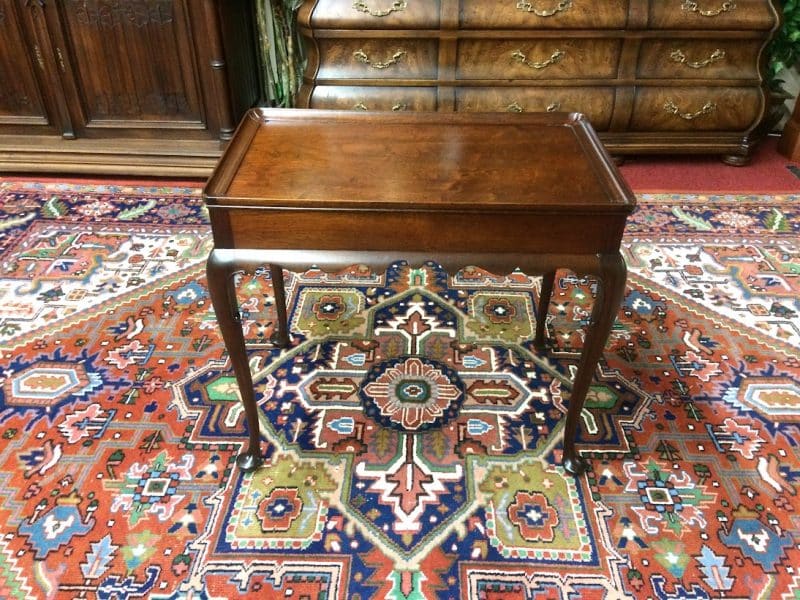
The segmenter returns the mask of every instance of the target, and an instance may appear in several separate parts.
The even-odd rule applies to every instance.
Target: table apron
[[[480,211],[474,212],[383,211],[264,209],[210,207],[216,248],[289,249],[312,248],[316,250],[381,251],[409,251],[451,253],[583,254],[616,253],[619,249],[627,214],[577,213],[567,210],[560,214]]]

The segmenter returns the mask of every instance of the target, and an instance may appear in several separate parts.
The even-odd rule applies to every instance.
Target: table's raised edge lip
[[[438,123],[461,122],[483,124],[497,124],[497,113],[479,112],[469,113],[425,111],[402,112],[360,111],[255,107],[249,109],[203,189],[203,197],[207,205],[216,207],[245,208],[258,206],[276,209],[298,210],[297,204],[288,204],[285,198],[227,196],[227,191],[259,128],[271,121],[295,121],[300,120],[335,121],[343,117],[354,120],[367,120],[377,118],[386,124],[425,121]],[[605,203],[588,203],[572,208],[573,214],[588,213],[631,213],[636,205],[636,197],[618,170],[587,117],[581,113],[554,113],[538,112],[515,115],[514,121],[505,121],[502,125],[512,126],[520,120],[525,124],[540,124],[546,126],[563,126],[571,129],[602,186],[607,198],[613,202]],[[376,199],[352,201],[324,199],[314,204],[314,199],[306,199],[311,205],[302,208],[306,210],[401,210],[408,204],[402,201],[388,202]],[[535,211],[526,206],[494,204],[490,208],[496,212],[540,213],[557,212],[564,207],[537,206]],[[472,205],[452,205],[449,209],[430,204],[421,209],[418,203],[415,212],[464,212]],[[486,212],[486,205],[474,210]]]
[[[208,203],[212,198],[224,197],[228,189],[257,132],[261,125],[261,120],[258,116],[258,109],[250,109],[239,124],[230,142],[212,172],[203,188],[202,196]]]
[[[424,205],[416,203],[414,207],[409,207],[409,203],[401,200],[392,202],[376,201],[370,204],[365,199],[356,202],[321,200],[315,205],[313,199],[308,199],[309,205],[298,205],[298,201],[287,203],[285,198],[260,197],[256,198],[228,196],[220,197],[206,195],[205,200],[209,209],[222,210],[262,210],[267,209],[276,211],[317,212],[346,211],[356,213],[370,213],[390,212],[394,214],[406,212],[412,213],[465,214],[487,215],[492,214],[564,215],[564,205],[540,205],[532,206],[496,204],[486,205],[475,204],[439,206],[430,204]],[[570,207],[570,215],[579,216],[596,216],[629,215],[636,205],[620,202],[613,204],[583,204]]]
[[[591,163],[595,170],[596,176],[606,184],[602,187],[609,194],[612,188],[616,191],[617,197],[625,200],[619,204],[628,206],[631,212],[635,209],[637,201],[634,193],[627,182],[621,174],[610,155],[586,116],[580,113],[571,113],[577,117],[571,123],[580,144],[584,147],[586,157],[591,157]],[[578,128],[583,135],[577,135]]]

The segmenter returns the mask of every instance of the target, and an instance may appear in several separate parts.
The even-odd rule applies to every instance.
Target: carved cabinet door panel
[[[115,135],[125,135],[170,137],[170,129],[180,140],[191,136],[191,130],[205,131],[206,127],[201,83],[198,74],[196,50],[192,40],[191,7],[197,0],[46,0],[57,57],[68,93],[71,114],[80,135],[84,137]]]
[[[41,8],[34,3],[21,0],[0,0],[0,37],[3,41],[3,49],[0,53],[0,131],[5,134],[29,134],[35,132],[50,134],[60,133],[57,107],[49,105],[54,94],[46,93],[49,68],[45,58],[48,47],[43,47],[36,34],[34,20],[42,16],[33,14]]]

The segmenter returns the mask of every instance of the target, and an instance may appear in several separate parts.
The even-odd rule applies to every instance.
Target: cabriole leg
[[[249,472],[255,470],[262,462],[260,446],[260,432],[257,406],[254,396],[254,390],[236,298],[233,278],[236,268],[235,262],[227,257],[223,258],[219,252],[212,251],[207,262],[207,276],[210,295],[219,325],[240,392],[249,431],[249,442],[247,450],[237,457],[237,464],[242,471]]]
[[[609,255],[600,255],[600,259],[597,297],[591,313],[591,319],[572,390],[564,430],[563,453],[563,465],[570,474],[581,474],[587,470],[588,463],[578,455],[575,446],[578,425],[587,393],[599,359],[602,354],[624,295],[626,279],[626,265],[620,253]]]

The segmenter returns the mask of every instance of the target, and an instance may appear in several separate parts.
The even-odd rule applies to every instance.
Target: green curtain
[[[305,61],[302,45],[297,34],[296,21],[296,12],[304,0],[256,0],[256,11],[258,24],[259,42],[264,85],[264,94],[267,104],[271,106],[288,107],[294,106],[295,98],[301,82]]]

